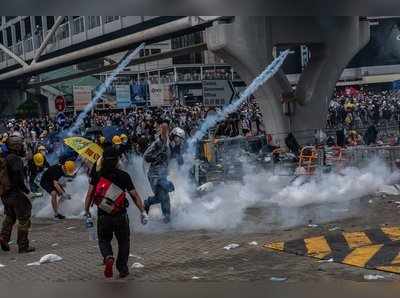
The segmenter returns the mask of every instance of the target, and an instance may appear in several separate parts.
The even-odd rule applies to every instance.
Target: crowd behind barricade
[[[334,95],[329,108],[327,128],[336,128],[342,125],[348,128],[361,128],[366,127],[371,124],[380,125],[384,125],[397,124],[400,118],[400,91],[384,91],[376,92],[359,89],[361,90],[347,94],[343,92],[336,91]]]
[[[351,88],[346,90],[336,90],[329,107],[328,113],[327,130],[336,130],[337,134],[338,142],[345,145],[378,144],[388,143],[394,145],[398,143],[397,136],[400,120],[400,92],[395,90],[373,91],[362,87],[358,90]]]

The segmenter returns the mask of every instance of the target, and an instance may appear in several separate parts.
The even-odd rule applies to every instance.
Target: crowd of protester
[[[359,90],[350,89],[349,92],[343,91],[336,91],[332,99],[329,107],[327,128],[339,128],[344,127],[350,129],[356,129],[365,128],[372,124],[380,126],[398,125],[400,114],[400,92],[396,91],[382,91],[378,92],[370,91],[362,88]]]
[[[171,128],[178,127],[182,128],[186,133],[189,138],[192,135],[202,121],[210,113],[215,113],[219,108],[212,108],[200,105],[190,106],[192,107],[177,105],[172,107],[154,108],[138,108],[124,112],[116,112],[110,111],[96,112],[86,117],[82,125],[80,134],[84,135],[87,131],[109,127],[113,127],[127,134],[134,150],[139,153],[143,153],[149,145],[155,139],[160,121],[167,120],[170,124]],[[46,143],[50,146],[49,137],[56,135],[62,131],[66,131],[71,125],[75,121],[76,117],[68,116],[60,123],[57,119],[46,116],[47,117],[28,119],[3,119],[0,124],[3,129],[3,133],[10,135],[16,130],[20,132],[28,143],[35,145]],[[219,137],[229,137],[258,135],[264,133],[264,129],[262,123],[262,115],[258,106],[254,103],[245,103],[238,112],[230,115],[226,121],[220,123],[213,132],[214,136]]]

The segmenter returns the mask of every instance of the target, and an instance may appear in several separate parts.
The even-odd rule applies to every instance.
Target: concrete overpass
[[[26,91],[41,87],[47,84],[29,84],[32,77],[42,73],[120,52],[133,48],[143,42],[150,44],[204,29],[216,18],[182,17],[145,17],[135,16],[113,17],[112,21],[107,21],[108,17],[96,16],[98,22],[93,23],[92,17],[80,17],[76,18],[60,16],[55,21],[54,25],[41,35],[35,39],[33,37],[8,47],[0,43],[0,97],[2,101],[0,105],[2,112],[7,114],[15,111],[16,107],[26,99]],[[184,50],[171,51],[170,53],[157,55],[152,59],[161,59],[181,54],[188,51],[204,49],[205,43],[197,47]],[[95,72],[78,73],[73,76],[83,76],[101,72],[98,68]],[[104,71],[113,69],[117,64],[110,63],[104,67]],[[144,59],[137,59],[136,64],[150,59],[144,56]],[[40,91],[48,92],[47,88]]]

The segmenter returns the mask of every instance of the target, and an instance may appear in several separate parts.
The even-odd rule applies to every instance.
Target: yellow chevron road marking
[[[321,237],[316,237],[308,238],[304,239],[305,244],[308,252],[307,252],[309,256],[321,259],[331,254],[331,249],[329,245],[324,236],[319,236]]]
[[[365,233],[363,232],[343,232],[343,235],[347,242],[350,248],[356,248],[368,245],[371,245],[372,243]]]
[[[351,253],[347,255],[343,261],[344,265],[345,264],[361,267],[364,267],[367,263],[383,246],[383,244],[379,244],[381,245],[375,245],[365,246],[354,249]]]
[[[399,241],[400,239],[400,227],[382,227],[381,230],[393,241]]]

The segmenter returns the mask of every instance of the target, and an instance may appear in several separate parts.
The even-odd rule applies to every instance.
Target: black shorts
[[[49,194],[51,194],[51,192],[56,191],[57,193],[56,187],[55,189],[54,185],[47,184],[43,183],[41,183],[40,186]]]

